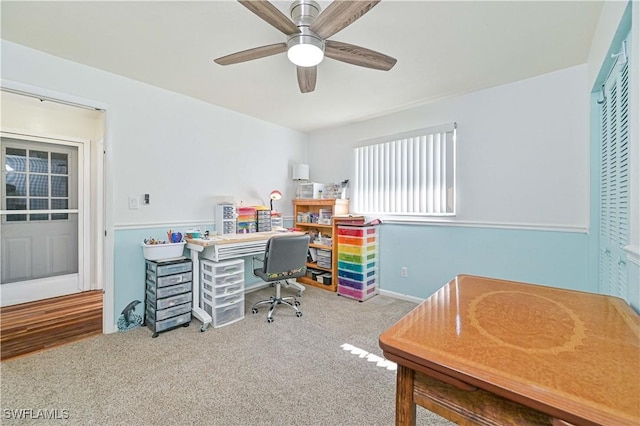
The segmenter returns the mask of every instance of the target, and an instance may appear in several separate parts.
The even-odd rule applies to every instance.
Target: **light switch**
[[[129,196],[129,209],[138,209],[139,207],[139,200],[138,196]]]

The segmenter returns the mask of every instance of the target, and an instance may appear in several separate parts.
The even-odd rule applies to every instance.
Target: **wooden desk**
[[[621,298],[473,276],[461,275],[444,286],[380,336],[379,342],[386,358],[397,363],[396,425],[415,425],[415,407],[417,403],[453,421],[468,424],[640,425],[640,318]]]

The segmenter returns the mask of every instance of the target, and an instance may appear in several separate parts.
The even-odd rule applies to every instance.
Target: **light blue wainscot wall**
[[[117,330],[122,330],[121,318],[123,309],[136,300],[142,302],[135,306],[134,315],[138,316],[141,320],[144,312],[145,284],[146,275],[145,270],[145,261],[141,244],[146,238],[165,238],[168,227],[151,227],[136,229],[124,229],[116,230],[114,241],[114,269],[114,310]],[[262,280],[253,276],[251,268],[251,256],[245,258],[245,292],[265,286]],[[203,231],[208,230],[215,232],[215,224],[195,225]],[[189,227],[172,227],[173,231],[180,232],[184,235]],[[294,222],[290,219],[284,219],[284,227],[291,227]],[[184,255],[190,258],[190,250],[184,249]]]
[[[576,232],[518,229],[508,229],[439,225],[413,225],[384,223],[380,227],[380,289],[422,299],[428,297],[458,274],[470,274],[597,293],[597,283],[589,279],[588,269],[589,259],[588,237],[586,233]],[[401,267],[408,267],[407,277],[400,277]]]
[[[137,300],[141,302],[135,306],[134,314],[141,320],[144,312],[145,288],[145,261],[141,244],[145,238],[162,238],[166,236],[167,228],[161,228],[129,229],[116,231],[114,241],[115,250],[114,259],[115,268],[114,275],[114,310],[117,330],[122,331],[122,311],[132,302]],[[251,272],[251,257],[246,257],[245,262],[245,288],[250,289],[264,284],[260,279],[253,276]],[[198,226],[203,230],[208,229],[212,230],[216,228],[212,224],[208,226]],[[176,231],[185,234],[186,229],[172,228]],[[190,257],[190,250],[185,250],[183,255]]]

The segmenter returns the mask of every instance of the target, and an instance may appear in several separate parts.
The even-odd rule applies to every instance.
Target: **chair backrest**
[[[309,241],[309,235],[288,235],[284,234],[272,237],[268,240],[265,251],[265,256],[263,270],[264,274],[268,276],[275,277],[279,275],[293,278],[305,275]]]

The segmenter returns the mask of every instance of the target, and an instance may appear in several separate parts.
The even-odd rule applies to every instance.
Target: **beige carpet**
[[[188,327],[175,329],[152,339],[150,329],[143,328],[91,338],[61,347],[1,363],[1,424],[147,425],[394,425],[395,373],[373,356],[383,356],[378,344],[378,335],[412,309],[416,304],[379,295],[362,303],[323,290],[308,287],[301,300],[302,317],[298,319],[292,309],[282,306],[276,310],[274,323],[267,324],[265,307],[256,315],[250,313],[251,303],[268,297],[273,292],[270,287],[246,295],[246,319],[225,327],[200,332],[197,319]],[[451,425],[446,420],[418,407],[418,425]],[[343,350],[344,343],[358,349]],[[16,416],[34,417],[17,421]]]

